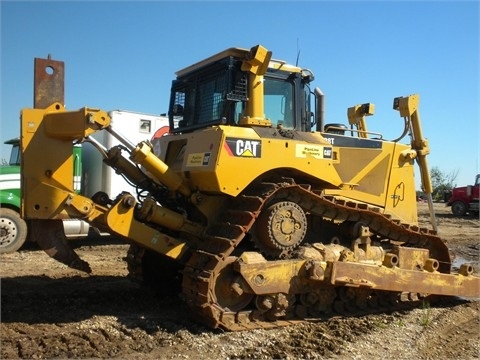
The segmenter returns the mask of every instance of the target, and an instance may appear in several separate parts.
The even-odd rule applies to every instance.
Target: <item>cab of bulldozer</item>
[[[242,125],[242,118],[252,116],[248,111],[247,101],[253,101],[249,95],[253,86],[263,86],[263,108],[265,121],[260,126],[309,131],[311,126],[310,97],[309,83],[313,80],[313,73],[288,65],[281,61],[271,60],[260,84],[252,84],[247,71],[242,70],[242,64],[245,56],[240,49],[230,49],[218,55],[178,72],[176,80],[172,81],[171,95],[169,107],[170,133],[184,133],[215,125]]]

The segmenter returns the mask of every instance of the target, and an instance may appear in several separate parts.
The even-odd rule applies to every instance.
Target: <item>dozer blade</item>
[[[37,242],[40,248],[46,252],[49,256],[73,269],[79,270],[90,274],[92,271],[88,263],[80,258],[70,246],[67,241],[64,231],[62,220],[36,220],[30,220],[29,233],[33,241]]]

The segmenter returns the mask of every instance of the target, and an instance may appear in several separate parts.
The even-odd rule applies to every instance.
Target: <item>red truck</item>
[[[447,203],[447,206],[451,206],[452,213],[457,216],[463,216],[468,213],[472,214],[474,213],[478,215],[479,211],[479,198],[480,178],[480,174],[476,174],[475,181],[474,185],[468,185],[468,186],[453,188],[451,196]]]

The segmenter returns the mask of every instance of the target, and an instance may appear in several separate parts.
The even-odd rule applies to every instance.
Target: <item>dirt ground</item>
[[[123,259],[127,251],[127,245],[117,243],[109,244],[97,244],[90,240],[75,242],[79,255],[89,262],[93,270],[92,275],[86,275],[58,263],[32,246],[17,253],[0,255],[1,297],[1,359],[75,358],[166,359],[273,359],[478,359],[480,355],[480,341],[479,301],[453,300],[447,304],[422,306],[413,310],[346,318],[335,317],[327,321],[297,325],[273,330],[259,330],[231,333],[209,329],[192,321],[188,310],[176,295],[164,296],[149,291],[128,280],[126,265]],[[455,266],[464,261],[472,262],[479,272],[479,218],[454,218],[443,204],[435,204],[440,232],[456,257]],[[426,204],[419,204],[420,223],[425,226],[428,220]]]

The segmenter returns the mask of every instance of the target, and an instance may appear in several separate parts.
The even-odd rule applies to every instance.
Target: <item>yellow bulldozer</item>
[[[177,72],[172,84],[169,106],[170,133],[157,139],[134,144],[114,129],[107,112],[92,107],[68,112],[58,100],[42,108],[22,109],[21,117],[23,216],[32,223],[32,236],[49,255],[75,269],[90,272],[90,267],[66,243],[61,227],[63,218],[80,218],[95,227],[124,239],[131,245],[126,258],[131,277],[167,287],[165,275],[171,273],[181,289],[181,295],[197,319],[208,326],[232,331],[280,326],[339,314],[364,313],[421,301],[433,295],[456,296],[476,298],[480,296],[480,277],[474,276],[473,264],[464,264],[453,274],[449,249],[437,234],[431,196],[428,197],[433,229],[418,227],[414,167],[418,163],[425,194],[432,194],[427,161],[429,146],[422,133],[417,94],[393,99],[393,107],[404,121],[404,133],[393,142],[367,129],[366,117],[374,114],[374,105],[369,103],[350,107],[347,112],[348,125],[324,123],[324,95],[319,88],[310,88],[314,77],[312,71],[272,58],[272,53],[259,44],[250,49],[230,48]],[[78,194],[73,190],[72,145],[89,141],[103,155],[104,163],[136,185],[137,194],[123,192],[111,199],[100,189],[90,198]],[[122,143],[109,149],[91,136],[98,131],[108,131]]]

